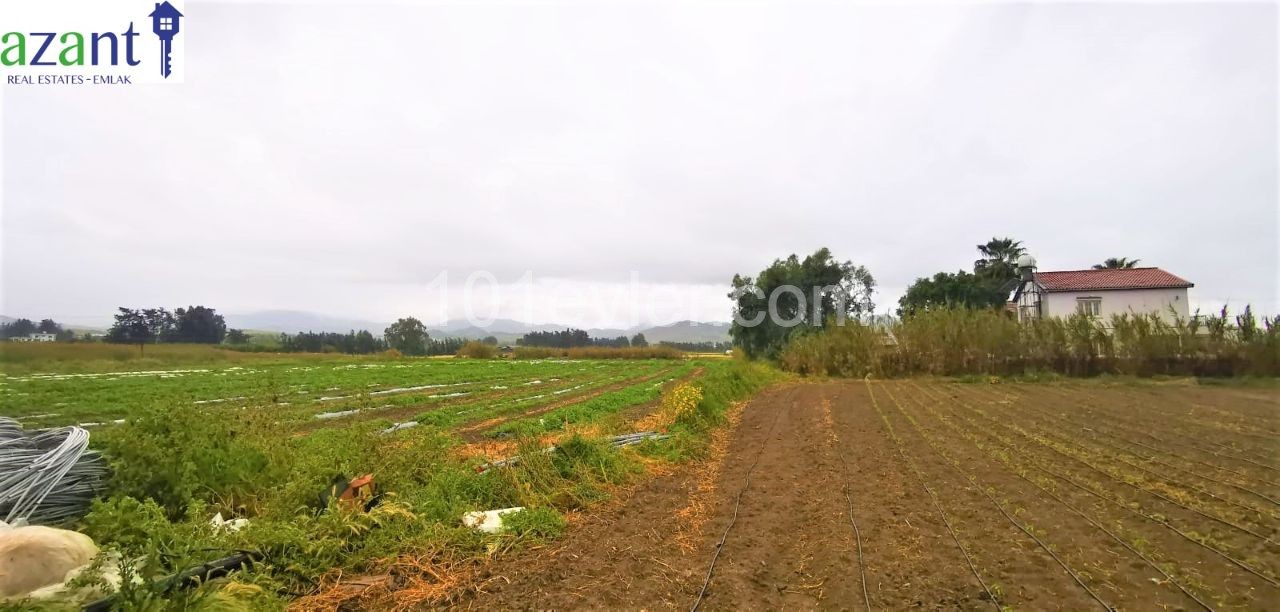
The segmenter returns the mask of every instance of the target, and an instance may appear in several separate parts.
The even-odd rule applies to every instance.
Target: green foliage
[[[177,308],[173,315],[173,329],[162,339],[167,342],[217,344],[221,343],[227,334],[227,329],[223,316],[216,313],[214,309],[201,306],[190,306],[186,308]]]
[[[982,257],[974,262],[973,273],[958,271],[954,273],[940,272],[929,278],[918,278],[899,299],[898,316],[911,316],[930,309],[975,308],[1003,307],[1008,298],[1011,283],[1017,276],[1016,261],[1026,251],[1021,242],[1006,238],[992,238],[988,243],[976,245]]]
[[[118,494],[156,501],[171,518],[181,517],[193,501],[223,501],[234,503],[253,487],[267,465],[266,456],[239,435],[244,426],[225,414],[182,405],[174,406],[157,406],[139,411],[130,423],[103,430],[94,436],[94,441],[102,444],[111,465],[110,489]]]
[[[397,350],[406,355],[424,355],[427,351],[427,344],[430,339],[426,329],[422,322],[412,317],[399,319],[384,330],[384,338],[388,346]]]
[[[480,359],[490,359],[498,357],[498,350],[495,345],[479,341],[472,340],[463,345],[456,354],[461,357]]]
[[[718,360],[710,362],[541,362],[403,359],[354,361],[295,357],[292,362],[180,374],[74,377],[64,380],[9,380],[32,390],[49,389],[52,393],[31,395],[48,407],[69,393],[95,401],[117,391],[156,407],[131,411],[129,424],[95,429],[93,440],[111,456],[114,473],[107,492],[78,527],[105,548],[142,562],[137,572],[142,584],[128,587],[121,600],[126,609],[282,609],[288,593],[311,592],[322,576],[386,571],[387,560],[410,551],[443,550],[456,557],[489,555],[495,537],[462,527],[459,518],[468,511],[520,506],[530,509],[512,517],[502,538],[536,542],[558,537],[566,527],[562,513],[607,500],[613,487],[632,482],[645,471],[639,453],[678,459],[695,455],[710,424],[722,421],[726,406],[777,374],[762,364]],[[615,432],[617,412],[655,399],[662,382],[705,367],[706,392],[691,416],[672,427],[673,439],[615,450],[602,435],[574,435],[557,442],[557,452],[543,453],[546,442],[535,437],[518,438],[517,463],[477,474],[479,460],[458,452],[459,440],[445,427],[521,411],[572,396],[554,391],[592,389],[631,379],[631,385],[526,420],[529,432],[538,433],[568,422],[595,422],[590,431]],[[278,393],[309,411],[350,405],[318,400],[319,395],[354,395],[353,390],[459,383],[498,392],[467,409],[428,412],[444,415],[440,423],[384,434],[388,421],[367,420],[301,431],[281,415],[291,409],[283,404],[260,405]],[[264,560],[234,575],[233,582],[217,581],[190,591],[171,591],[152,581],[238,550],[261,552]],[[384,501],[369,513],[317,501],[336,474],[352,477],[371,472]],[[217,532],[208,521],[214,513],[250,520],[243,530]],[[193,391],[201,398],[247,396],[244,411],[228,403],[189,406]],[[424,403],[423,396],[393,394],[360,401]],[[255,395],[245,385],[260,385],[266,390]]]
[[[1078,315],[1065,318],[1050,318],[1021,323],[1001,311],[948,308],[925,311],[885,326],[870,326],[855,322],[817,334],[799,338],[788,346],[778,361],[784,369],[803,374],[888,377],[916,374],[949,375],[1025,375],[1050,372],[1074,376],[1103,374],[1230,376],[1280,374],[1280,326],[1267,317],[1259,328],[1249,308],[1237,318],[1234,327],[1227,312],[1203,318],[1169,320],[1156,314],[1120,314],[1105,320]]]
[[[725,414],[731,404],[749,397],[767,385],[779,379],[779,372],[772,367],[742,359],[733,359],[708,368],[706,374],[698,380],[701,396],[694,410],[681,412],[673,428],[697,434],[706,433],[711,429],[724,423]]]
[[[1135,267],[1141,260],[1135,259],[1131,260],[1124,257],[1118,258],[1107,258],[1103,263],[1093,265],[1092,269],[1130,269]]]
[[[203,344],[220,344],[228,332],[224,318],[213,309],[203,306],[190,306],[170,312],[164,308],[131,309],[120,307],[114,316],[115,320],[105,337],[106,341],[116,343],[141,344],[160,342]]]
[[[931,278],[919,278],[911,285],[900,299],[898,312],[899,316],[910,316],[929,309],[962,307],[973,308],[989,308],[1002,306],[1007,300],[1009,294],[1003,290],[1006,280],[979,276],[962,271],[954,273],[939,272]]]
[[[503,524],[504,530],[522,539],[538,542],[555,539],[563,533],[567,525],[563,515],[552,508],[544,507],[529,508],[521,512],[514,513],[503,517]]]
[[[1018,258],[1026,252],[1021,242],[1007,237],[1003,238],[993,238],[986,243],[976,246],[982,257],[974,262],[974,274],[981,278],[995,281],[997,283],[1003,283],[1016,277],[1016,263]]]
[[[615,348],[596,346],[591,346],[567,348],[533,347],[520,346],[515,349],[514,356],[519,359],[534,359],[555,358],[578,359],[679,359],[684,357],[683,352],[673,347],[667,346],[657,346],[622,348]]]
[[[774,358],[792,335],[823,327],[830,321],[873,312],[872,296],[876,282],[868,270],[849,261],[838,262],[826,248],[822,248],[801,260],[794,253],[785,259],[776,260],[755,278],[735,275],[729,297],[734,300],[735,320],[730,331],[735,344],[743,349],[750,358]]]
[[[7,322],[0,324],[0,338],[24,337],[29,335],[38,331],[37,324],[30,319],[20,318],[11,322]]]

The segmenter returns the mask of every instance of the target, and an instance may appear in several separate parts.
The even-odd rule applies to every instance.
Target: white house
[[[1040,272],[1036,270],[1034,258],[1025,255],[1018,260],[1020,281],[1011,298],[1010,307],[1016,309],[1020,321],[1041,317],[1065,317],[1079,313],[1106,319],[1115,314],[1155,313],[1170,321],[1176,316],[1186,320],[1189,314],[1188,291],[1194,284],[1158,268],[1150,267],[1143,268],[1059,271]]]
[[[17,342],[54,342],[56,339],[56,334],[50,333],[36,332],[38,333],[31,333],[24,337],[15,337],[10,339],[10,341]]]

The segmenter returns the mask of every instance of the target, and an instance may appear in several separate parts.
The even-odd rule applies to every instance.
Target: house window
[[[1090,317],[1096,317],[1100,315],[1101,298],[1094,298],[1077,298],[1077,313]]]
[[[160,20],[160,30],[173,30],[173,19],[170,17],[162,17]]]

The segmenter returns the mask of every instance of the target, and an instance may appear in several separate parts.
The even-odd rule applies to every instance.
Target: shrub
[[[778,363],[786,370],[806,375],[891,377],[918,374],[941,375],[1021,375],[1050,372],[1073,376],[1112,374],[1213,376],[1253,374],[1280,375],[1280,328],[1275,319],[1264,318],[1260,328],[1248,307],[1233,326],[1225,309],[1217,316],[1170,321],[1155,314],[1123,314],[1104,319],[1076,316],[1020,322],[1002,311],[956,308],[925,311],[885,326],[872,326],[857,321],[794,339],[781,353]]]
[[[463,345],[457,352],[457,356],[462,357],[484,359],[491,359],[498,357],[498,348],[493,345],[484,343],[480,341],[472,340]]]
[[[674,423],[682,417],[696,410],[698,405],[703,400],[703,394],[701,388],[689,382],[683,382],[676,385],[662,395],[660,406],[660,414],[664,423]]]
[[[129,423],[95,434],[95,439],[103,444],[111,467],[108,489],[115,494],[154,500],[172,518],[181,517],[193,501],[226,501],[234,505],[239,497],[260,485],[259,480],[268,463],[265,455],[247,441],[243,434],[248,423],[235,421],[228,414],[187,406],[145,408]]]
[[[503,517],[503,526],[504,530],[521,538],[525,538],[537,541],[544,541],[559,537],[563,532],[567,524],[563,516],[553,508],[541,507],[537,508],[529,508],[521,512],[514,513]]]

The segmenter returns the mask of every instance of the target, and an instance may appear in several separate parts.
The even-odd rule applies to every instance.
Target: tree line
[[[661,341],[658,345],[674,348],[683,352],[700,353],[720,353],[732,349],[732,342],[714,342],[710,341],[698,342],[689,342]]]
[[[741,347],[749,357],[776,358],[789,342],[831,327],[838,321],[849,318],[866,323],[875,323],[873,295],[877,281],[866,267],[838,259],[825,247],[802,259],[794,254],[774,262],[755,276],[734,275],[728,297],[734,301],[734,321],[730,329],[733,345]],[[1002,311],[1018,279],[1017,259],[1027,252],[1020,240],[995,237],[977,247],[980,257],[973,262],[972,271],[939,272],[930,277],[918,278],[899,300],[898,317],[907,318],[933,310],[966,309],[993,309]],[[1096,269],[1125,269],[1135,267],[1139,259],[1110,258],[1092,267]]]
[[[223,342],[228,333],[224,318],[213,309],[202,306],[190,306],[186,308],[178,308],[171,312],[163,307],[135,309],[120,307],[114,317],[114,321],[104,338],[106,342],[144,345],[158,342],[218,344]]]
[[[614,338],[592,338],[587,331],[581,329],[570,328],[560,331],[538,331],[527,333],[517,341],[518,346],[549,348],[605,347],[610,348],[644,348],[650,346],[643,333],[638,333],[631,337],[623,336],[618,336]]]
[[[974,261],[972,271],[938,272],[931,277],[919,278],[909,287],[899,302],[898,316],[908,316],[930,309],[960,307],[967,308],[1002,308],[1018,283],[1017,259],[1027,252],[1022,242],[1008,237],[994,237],[985,243],[976,245],[980,258]],[[1133,269],[1141,260],[1120,257],[1105,259],[1102,263],[1093,265],[1092,269]]]
[[[52,319],[42,319],[38,323],[26,318],[21,318],[0,324],[0,339],[23,338],[36,333],[50,333],[55,335],[57,341],[69,341],[74,340],[74,332],[63,328],[63,326]]]

